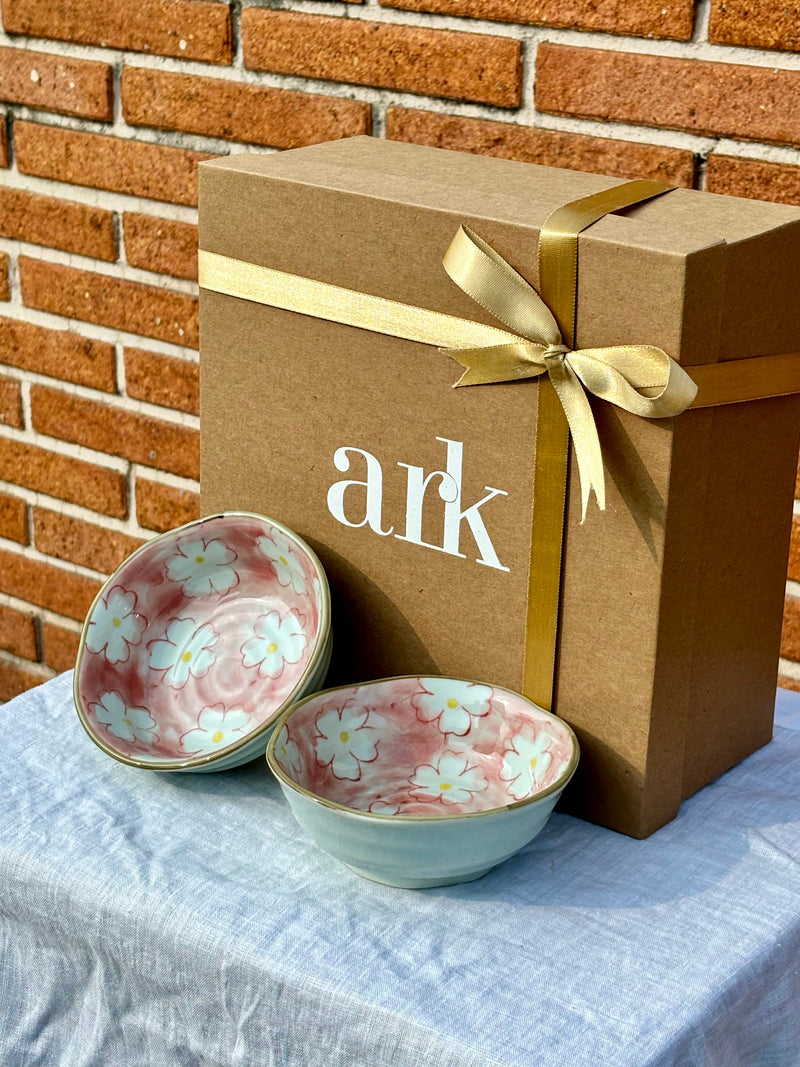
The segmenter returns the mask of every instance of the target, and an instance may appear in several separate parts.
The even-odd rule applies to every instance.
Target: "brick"
[[[0,591],[78,621],[82,621],[103,583],[72,572],[66,569],[0,549]]]
[[[539,111],[678,129],[695,133],[782,144],[800,144],[800,71],[573,47],[543,43],[538,48],[536,71],[536,105]]]
[[[784,658],[795,661],[800,661],[800,599],[792,596],[787,596],[784,603],[783,624],[780,655]]]
[[[245,66],[249,68],[399,90],[510,107],[521,104],[521,43],[509,38],[422,27],[391,24],[247,7],[241,12]]]
[[[791,539],[788,566],[788,577],[795,581],[800,581],[800,516],[793,516],[792,523]]]
[[[128,396],[192,414],[199,414],[199,365],[187,360],[170,357],[134,348],[126,348],[124,352],[126,388]]]
[[[782,0],[759,0],[758,4],[750,0],[712,0],[709,27],[709,39],[715,43],[792,51],[800,51],[800,5]]]
[[[199,478],[199,435],[196,430],[125,410],[120,407],[71,395],[43,386],[33,386],[31,390],[32,427],[39,432],[145,465],[191,478]]]
[[[199,495],[191,491],[177,488],[139,477],[136,482],[136,513],[139,524],[144,527],[159,532],[170,530],[199,518],[201,512]]]
[[[196,297],[123,279],[21,256],[18,262],[23,302],[26,306],[148,337],[196,348],[198,344],[198,310]]]
[[[22,428],[23,424],[20,383],[15,380],[0,375],[0,425]]]
[[[557,167],[593,172],[628,178],[652,178],[691,188],[694,182],[695,163],[693,153],[684,150],[485,120],[467,118],[396,107],[388,109],[386,120],[386,137],[391,139]]]
[[[197,258],[198,234],[196,225],[126,211],[123,218],[126,262],[138,268],[196,281],[198,276]]]
[[[8,149],[8,137],[5,112],[0,111],[0,167],[6,168],[9,164]]]
[[[83,337],[75,332],[51,329],[13,319],[0,317],[0,350],[4,364],[108,392],[116,391],[115,349],[111,344]]]
[[[0,47],[0,99],[7,102],[100,120],[110,120],[113,116],[112,87],[112,70],[108,64],[16,48]]]
[[[800,205],[800,166],[712,154],[708,157],[706,173],[706,189],[712,192],[760,200],[766,200],[789,204]]]
[[[59,673],[73,668],[76,662],[79,646],[80,638],[79,634],[65,628],[52,623],[44,623],[42,627],[43,651],[43,658],[46,665]]]
[[[783,675],[779,675],[778,680],[778,686],[784,688],[798,692],[800,692],[800,681],[788,677]]]
[[[0,537],[15,541],[21,544],[28,544],[27,507],[25,501],[0,491]]]
[[[381,6],[412,10],[578,30],[589,30],[625,35],[687,40],[692,36],[694,20],[694,0],[631,0],[622,5],[616,0],[380,0]]]
[[[0,236],[11,238],[113,262],[117,256],[113,213],[104,209],[11,188],[0,188]]]
[[[98,0],[2,0],[3,23],[7,33],[42,37],[223,64],[231,63],[231,31],[229,5],[196,0]]]
[[[0,649],[7,652],[29,660],[37,660],[38,654],[36,631],[33,615],[24,613],[0,604]]]
[[[31,671],[9,662],[0,661],[0,702],[8,701],[21,694],[45,682],[52,676],[48,673]]]
[[[122,100],[124,117],[128,123],[202,134],[243,142],[283,148],[293,148],[370,132],[371,109],[369,103],[283,89],[239,83],[212,78],[127,67],[122,75]]]
[[[143,544],[143,540],[94,524],[73,518],[45,508],[35,507],[33,513],[34,545],[42,554],[84,566],[105,575],[112,573],[124,559]]]
[[[37,123],[17,121],[14,126],[16,159],[19,172],[64,182],[157,200],[193,206],[197,204],[197,164],[212,155],[174,147],[144,143],[111,136],[80,132]]]
[[[48,449],[0,436],[0,479],[60,499],[65,500],[113,517],[125,517],[127,513],[127,489],[124,475],[100,466],[56,453]]]
[[[10,290],[9,267],[9,255],[6,253],[0,253],[0,301],[6,301],[10,300],[11,294]]]

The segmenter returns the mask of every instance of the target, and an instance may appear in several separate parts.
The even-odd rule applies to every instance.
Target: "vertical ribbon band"
[[[531,550],[527,606],[526,641],[522,688],[525,695],[547,710],[552,710],[554,694],[569,449],[569,427],[552,378],[539,384],[538,397]],[[639,179],[563,205],[549,215],[542,226],[539,244],[539,293],[557,321],[564,343],[570,348],[574,346],[578,287],[578,234],[608,213],[654,198],[671,190],[673,186],[660,182]]]

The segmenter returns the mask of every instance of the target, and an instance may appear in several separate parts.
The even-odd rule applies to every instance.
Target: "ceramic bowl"
[[[353,687],[327,690],[301,700],[281,715],[268,745],[267,758],[300,825],[322,847],[358,873],[376,881],[405,888],[420,888],[474,880],[518,851],[540,832],[579,762],[578,742],[569,726],[511,690],[464,680],[412,676],[375,681]]]
[[[74,699],[80,719],[92,740],[109,755],[132,766],[174,771],[214,771],[236,766],[264,754],[268,735],[280,712],[297,698],[322,686],[331,654],[329,586],[319,561],[306,543],[279,522],[254,514],[233,512],[211,516],[156,537],[134,552],[103,585],[84,622],[74,678]]]

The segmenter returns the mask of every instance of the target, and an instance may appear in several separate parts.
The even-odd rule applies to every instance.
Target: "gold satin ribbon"
[[[476,234],[462,226],[444,257],[448,276],[510,331],[200,250],[199,283],[203,289],[334,322],[437,347],[466,368],[455,386],[508,382],[543,376],[537,394],[536,452],[534,459],[534,495],[523,692],[546,710],[552,708],[569,435],[573,437],[581,483],[583,520],[592,489],[601,508],[605,505],[603,466],[599,439],[586,392],[646,418],[670,417],[690,407],[710,406],[800,392],[800,353],[758,357],[692,368],[692,377],[660,349],[645,344],[574,350],[577,279],[578,233],[606,214],[670,191],[671,185],[643,180],[623,184],[560,207],[543,224],[539,242],[540,294]]]
[[[199,287],[226,295],[366,330],[439,347],[455,358],[465,348],[517,343],[520,339],[511,333],[492,326],[371,295],[264,267],[201,249],[199,255]],[[685,373],[697,387],[697,396],[688,406],[694,409],[800,393],[800,353],[781,353],[695,366]],[[634,384],[632,373],[628,383],[646,397],[649,385]],[[622,354],[628,346],[617,346],[616,350]],[[629,367],[620,371],[626,376],[633,370]],[[584,350],[581,354],[593,353],[599,350]]]
[[[521,380],[547,374],[564,411],[575,448],[581,484],[583,522],[592,489],[601,510],[605,508],[604,474],[600,441],[586,392],[648,419],[675,416],[687,408],[698,391],[690,376],[661,349],[646,345],[613,346],[594,349],[572,350],[566,345],[554,315],[533,287],[475,233],[462,226],[444,256],[444,268],[453,281],[480,305],[515,331],[516,340],[499,345],[442,349],[466,368],[456,385],[462,386]]]
[[[604,477],[601,448],[586,391],[646,418],[675,416],[690,404],[697,390],[690,376],[661,349],[645,345],[630,345],[571,351],[564,342],[555,317],[534,288],[485,242],[465,227],[459,229],[444,258],[444,267],[451,279],[468,295],[514,332],[261,267],[202,250],[199,254],[200,285],[204,288],[323,319],[435,346],[465,367],[456,387],[522,380],[547,374],[555,389],[573,437],[581,483],[583,519],[593,489],[601,510],[605,507]]]

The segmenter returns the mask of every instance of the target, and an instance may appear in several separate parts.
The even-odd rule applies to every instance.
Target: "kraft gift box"
[[[629,345],[657,346],[698,382],[699,395],[682,413],[651,419],[591,397],[605,479],[605,511],[592,498],[582,522],[581,486],[573,449],[543,422],[555,393],[546,376],[453,388],[465,368],[449,350],[405,337],[393,323],[396,304],[500,329],[504,326],[449,278],[442,259],[464,225],[533,286],[539,286],[539,233],[556,208],[621,185],[616,179],[363,137],[276,154],[234,156],[201,164],[201,486],[204,513],[248,509],[276,518],[298,532],[317,552],[329,576],[334,602],[331,686],[396,675],[438,673],[501,684],[527,693],[567,720],[581,739],[582,766],[565,799],[568,811],[640,838],[674,817],[684,799],[770,739],[800,425],[795,352],[800,346],[800,210],[679,188],[602,217],[578,237],[575,335],[557,353]],[[360,293],[392,303],[369,305],[375,323],[348,324]],[[531,665],[550,642],[552,664],[531,684]],[[559,512],[559,465],[568,470],[566,512]],[[556,547],[540,552],[537,529],[544,519]]]

